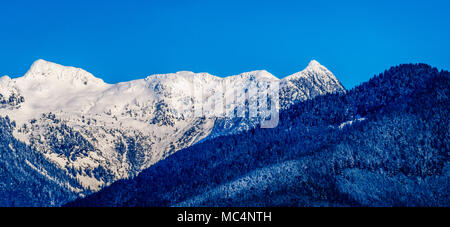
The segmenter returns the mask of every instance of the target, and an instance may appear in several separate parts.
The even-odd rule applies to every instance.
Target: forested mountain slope
[[[321,96],[296,104],[281,112],[279,126],[272,129],[256,129],[237,135],[228,135],[205,141],[180,151],[157,163],[130,180],[121,180],[95,194],[71,202],[66,206],[450,206],[450,166],[449,105],[450,73],[422,64],[408,64],[394,67],[377,76],[344,94],[333,94]]]
[[[58,205],[62,202],[66,202],[77,198],[76,192],[72,191],[69,184],[77,185],[75,181],[66,176],[64,172],[45,158],[42,154],[31,149],[23,143],[15,139],[12,133],[15,126],[8,118],[0,118],[0,199],[0,206],[30,206],[31,203],[35,206],[53,206]],[[66,182],[60,182],[59,179],[62,179]]]

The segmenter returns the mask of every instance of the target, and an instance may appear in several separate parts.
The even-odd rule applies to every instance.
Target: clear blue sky
[[[394,65],[413,62],[424,62],[443,69],[450,69],[450,0],[428,0],[424,1],[406,0],[330,1],[229,0],[189,1],[174,0],[154,1],[97,1],[93,0],[61,1],[52,0],[29,1],[0,1],[0,75],[23,76],[33,61],[40,58],[66,65],[81,67],[110,83],[141,78],[156,73],[165,73],[186,70],[197,72],[208,72],[220,76],[226,76],[257,69],[265,69],[280,78],[303,69],[312,58],[327,66],[348,89],[358,84]]]

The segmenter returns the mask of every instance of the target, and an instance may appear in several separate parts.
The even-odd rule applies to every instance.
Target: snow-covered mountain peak
[[[318,68],[323,67],[319,62],[313,59],[313,60],[310,61],[307,67],[308,68]]]
[[[321,65],[318,61],[314,60],[311,60],[307,67],[302,71],[308,72],[321,73],[332,74],[325,66]]]
[[[17,92],[17,89],[14,83],[14,82],[9,76],[5,75],[5,76],[0,77],[0,95],[1,95],[5,97],[9,97],[12,93]]]
[[[337,82],[338,82],[337,78],[334,76],[332,72],[315,60],[312,60],[305,69],[301,71],[288,76],[284,78],[283,77],[283,81],[288,81],[297,80],[301,78],[310,79],[318,78],[322,80],[331,80]]]
[[[0,79],[0,86],[3,85],[5,85],[11,83],[12,79],[7,75],[3,75],[5,76],[1,76]]]
[[[195,73],[191,71],[179,71],[175,73],[179,75],[184,75],[189,74],[190,75],[194,75]]]
[[[9,76],[5,75],[5,76],[0,77],[0,86],[3,86],[1,85],[5,86],[11,83],[12,81],[12,80]]]
[[[275,80],[279,80],[279,79],[269,72],[265,70],[255,70],[253,71],[245,72],[235,76],[225,77],[228,78],[239,78],[251,80],[257,79],[258,80],[262,79]]]
[[[281,87],[283,95],[280,98],[280,103],[285,106],[288,106],[295,102],[295,100],[305,100],[314,97],[318,95],[323,95],[329,93],[345,93],[346,91],[342,85],[332,72],[315,60],[312,60],[304,70],[298,72],[286,77],[281,80]]]
[[[0,81],[5,80],[10,80],[11,78],[7,75],[2,76],[0,77]]]
[[[103,80],[95,77],[90,73],[80,68],[73,67],[69,66],[65,66],[55,63],[39,59],[33,63],[28,72],[20,79],[25,80],[31,80],[52,81],[56,80],[65,81],[77,86],[91,84],[104,85]]]

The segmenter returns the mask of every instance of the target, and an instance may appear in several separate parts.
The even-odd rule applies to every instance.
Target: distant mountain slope
[[[344,93],[345,90],[332,73],[315,61],[299,74],[305,74],[302,78],[290,77],[281,80],[264,70],[253,71],[223,78],[204,73],[182,72],[152,75],[142,79],[114,84],[108,84],[82,69],[64,66],[43,60],[37,60],[23,77],[12,79],[6,76],[0,78],[0,119],[12,124],[0,136],[18,142],[11,144],[5,142],[0,150],[4,155],[3,163],[7,166],[13,163],[18,168],[40,170],[36,172],[22,174],[20,170],[15,177],[24,181],[34,182],[35,174],[53,180],[33,190],[40,194],[47,193],[47,198],[35,202],[32,192],[17,198],[16,204],[31,205],[59,205],[67,201],[65,198],[73,199],[73,195],[84,196],[101,189],[120,179],[126,179],[137,175],[144,169],[179,150],[203,140],[217,136],[238,133],[256,127],[260,119],[230,116],[216,117],[214,107],[223,96],[230,97],[238,92],[241,96],[250,96],[249,102],[245,103],[232,103],[224,107],[224,113],[232,113],[237,109],[246,107],[249,103],[256,104],[255,96],[247,95],[266,90],[270,84],[284,84],[279,96],[290,102],[278,108],[285,108],[294,103],[328,93]],[[19,185],[6,180],[9,172],[0,172],[4,193],[13,193]],[[205,105],[202,111],[206,117],[192,116],[192,106]],[[37,189],[47,186],[55,189],[40,191]],[[39,159],[27,158],[29,153],[35,154]],[[11,205],[15,201],[11,200],[0,205]],[[204,92],[200,98],[195,95],[199,91]],[[225,121],[227,127],[222,127]]]
[[[146,169],[134,179],[119,181],[88,197],[71,202],[66,206],[450,206],[450,148],[449,119],[450,73],[422,64],[410,64],[394,67],[353,89],[346,94],[324,95],[292,106],[281,113],[280,125],[273,129],[256,129],[237,135],[222,136],[184,149]]]

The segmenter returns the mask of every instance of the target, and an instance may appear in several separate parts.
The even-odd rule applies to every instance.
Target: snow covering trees
[[[133,179],[117,182],[95,194],[68,204],[68,206],[281,206],[450,206],[449,106],[450,72],[440,71],[425,64],[410,64],[395,67],[344,94],[330,94],[296,104],[281,113],[279,127],[271,129],[254,128],[242,134],[223,136],[197,144],[182,150],[152,166]],[[366,120],[339,127],[342,123],[361,118]]]

